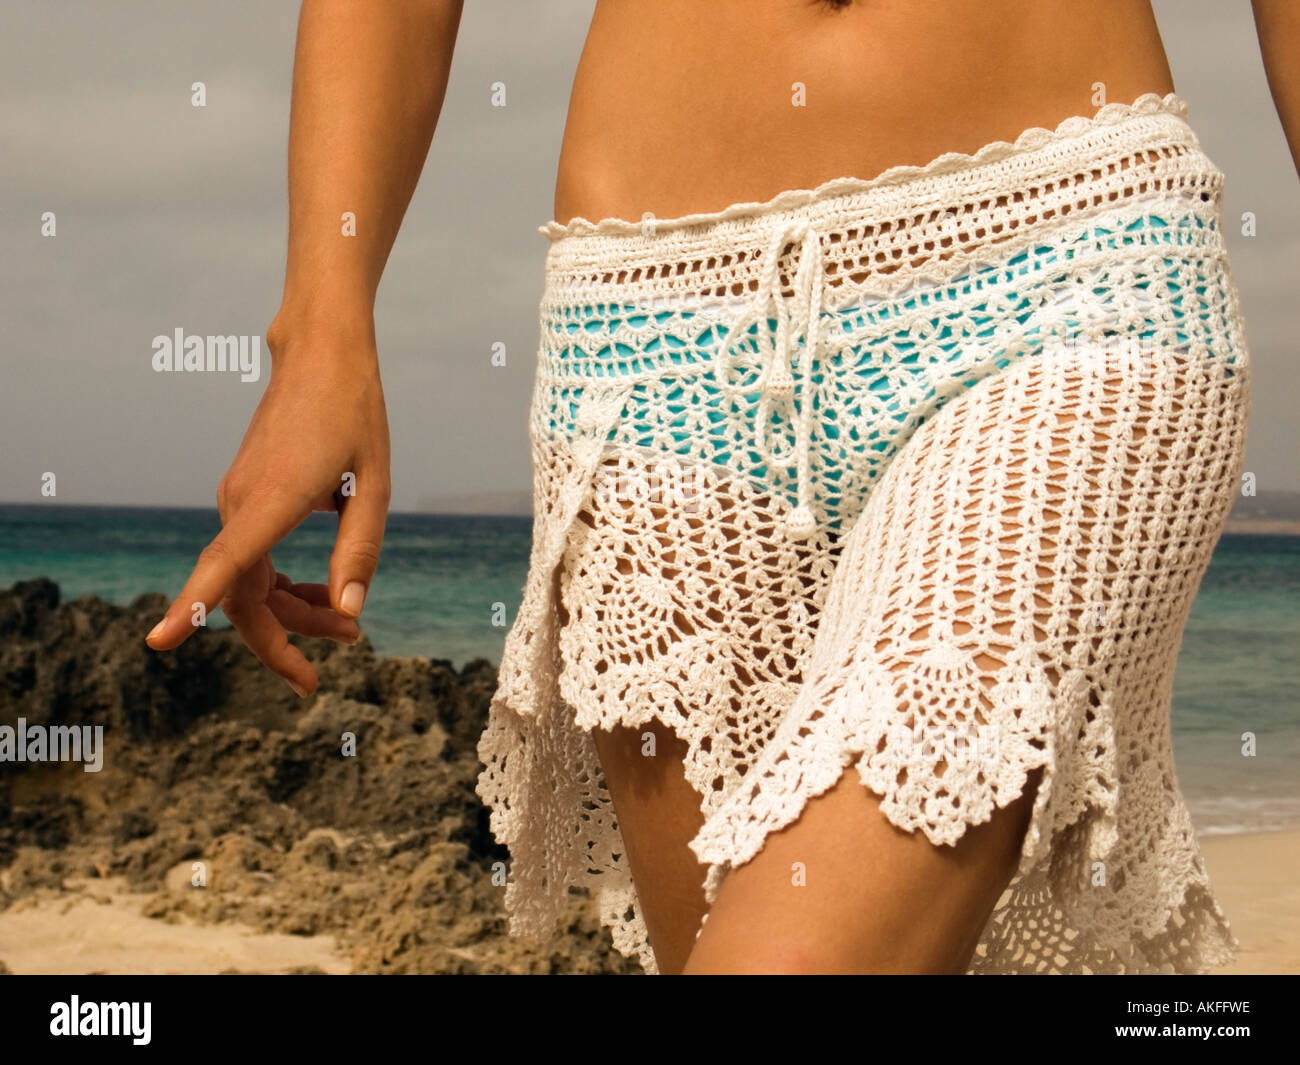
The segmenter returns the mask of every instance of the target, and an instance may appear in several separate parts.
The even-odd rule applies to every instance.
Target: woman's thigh
[[[700,798],[686,779],[683,762],[687,746],[669,728],[653,721],[641,727],[593,731],[606,782],[616,812],[647,933],[661,973],[679,974],[686,962],[707,907],[703,887],[705,871],[688,845],[703,823]]]
[[[980,932],[1014,870],[1034,798],[1036,774],[1023,797],[965,835],[956,847],[939,847],[892,826],[855,772],[846,772],[831,791],[809,803],[796,823],[769,837],[757,858],[729,874],[710,911],[702,887],[705,870],[688,846],[702,823],[699,797],[686,781],[683,766],[685,744],[663,725],[593,732],[625,843],[643,917],[661,972],[666,974],[718,972],[964,972]],[[706,911],[711,914],[697,943],[696,936]]]
[[[1023,795],[982,824],[969,829],[955,846],[935,846],[919,832],[904,832],[893,825],[880,809],[880,800],[864,786],[855,771],[846,771],[829,791],[808,802],[796,822],[768,836],[758,856],[727,874],[684,971],[688,974],[793,974],[966,973],[981,931],[1015,871],[1031,813],[1039,771],[1035,771]]]

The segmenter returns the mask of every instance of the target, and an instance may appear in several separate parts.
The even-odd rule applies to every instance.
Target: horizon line
[[[43,502],[0,500],[0,507],[58,508],[67,509],[160,510],[218,512],[216,505],[128,503],[74,502],[58,500],[48,500]],[[393,516],[499,517],[532,518],[532,513],[443,510],[435,509],[405,510],[390,508],[387,513]],[[313,511],[312,514],[329,515],[332,511]]]

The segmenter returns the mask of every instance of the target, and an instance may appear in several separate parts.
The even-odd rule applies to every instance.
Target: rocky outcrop
[[[163,597],[149,594],[122,608],[89,596],[63,604],[53,582],[34,579],[0,592],[0,724],[104,726],[102,770],[89,774],[80,763],[0,762],[0,909],[32,891],[56,887],[68,876],[124,876],[133,890],[153,892],[147,911],[158,918],[180,913],[205,922],[237,921],[267,931],[334,935],[348,949],[356,972],[638,972],[614,951],[585,899],[575,895],[571,924],[547,944],[507,936],[500,885],[492,877],[509,855],[491,839],[486,814],[472,787],[480,767],[474,750],[497,679],[494,665],[478,658],[458,671],[447,660],[377,658],[365,637],[354,648],[293,637],[318,670],[321,685],[313,697],[300,701],[253,657],[231,630],[202,629],[174,652],[155,654],[142,641],[167,604]]]

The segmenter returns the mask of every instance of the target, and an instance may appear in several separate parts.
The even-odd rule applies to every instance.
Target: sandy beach
[[[94,773],[75,763],[0,762],[0,973],[640,973],[638,964],[617,954],[588,897],[575,892],[566,925],[546,944],[509,937],[495,864],[509,857],[488,832],[486,811],[472,789],[480,768],[475,747],[497,672],[480,658],[457,670],[444,660],[377,657],[365,640],[351,648],[306,639],[299,644],[318,666],[321,690],[302,704],[225,631],[201,631],[171,656],[151,655],[140,637],[166,603],[154,595],[123,608],[89,597],[62,604],[51,581],[31,581],[0,592],[0,723],[104,725],[103,765]],[[1203,838],[1212,885],[1242,946],[1228,973],[1300,973],[1300,830]],[[358,755],[343,755],[339,739],[354,736]]]
[[[235,921],[206,925],[149,915],[167,910],[154,894],[132,893],[122,880],[71,879],[40,897],[24,899],[0,914],[0,953],[9,972],[19,974],[102,973],[137,974],[213,974],[225,972],[348,974],[354,968],[347,952],[333,936],[261,932]],[[1232,836],[1213,836],[1201,841],[1214,886],[1240,944],[1238,961],[1213,972],[1224,974],[1300,974],[1300,832],[1288,831]],[[459,963],[476,967],[486,960],[488,952],[447,947]],[[168,892],[189,892],[189,869],[181,865],[168,880]]]
[[[1300,831],[1279,831],[1247,834],[1210,836],[1200,840],[1213,887],[1240,944],[1237,961],[1214,972],[1229,974],[1300,974]]]

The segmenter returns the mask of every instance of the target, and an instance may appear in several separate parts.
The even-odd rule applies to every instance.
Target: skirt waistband
[[[810,190],[787,190],[767,202],[735,204],[720,211],[663,219],[550,222],[539,230],[549,238],[543,308],[599,299],[732,301],[759,293],[777,264],[771,250],[780,239],[779,259],[789,249],[812,252],[804,245],[812,233],[826,265],[828,307],[865,297],[887,298],[917,280],[941,283],[970,263],[971,253],[1056,227],[1068,216],[1142,196],[1173,197],[1218,212],[1224,176],[1202,151],[1187,118],[1187,104],[1176,95],[1149,93],[1130,104],[1110,103],[1091,116],[1068,117],[1054,130],[1032,127],[1012,142],[994,142],[972,154],[948,153],[923,166],[896,166],[871,179],[839,178]],[[795,295],[792,275],[777,278],[782,295]]]

